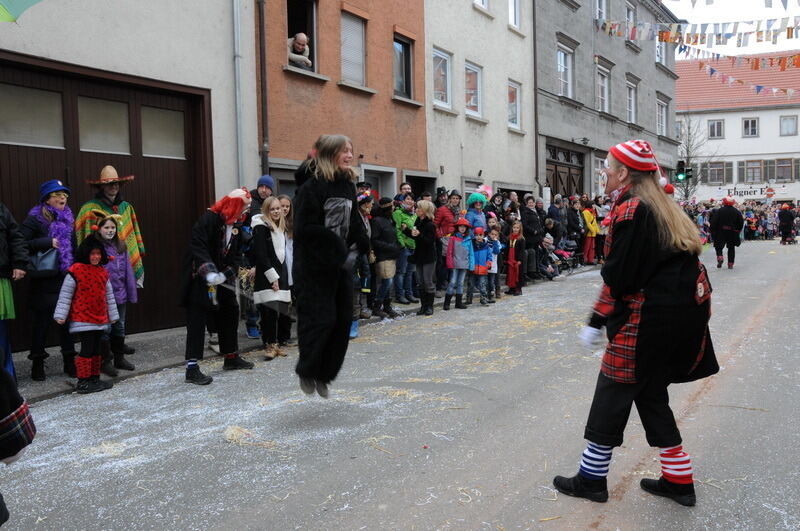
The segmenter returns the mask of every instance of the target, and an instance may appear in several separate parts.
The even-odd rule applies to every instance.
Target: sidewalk
[[[130,335],[126,339],[126,343],[135,348],[137,353],[126,357],[135,367],[135,371],[119,371],[119,376],[112,380],[117,381],[173,367],[184,365],[185,328],[181,327]],[[75,381],[62,372],[63,367],[61,355],[57,346],[47,348],[51,356],[45,361],[47,378],[44,382],[31,381],[31,361],[27,359],[27,352],[18,352],[14,354],[14,359],[20,393],[25,399],[32,403],[68,393],[73,392]],[[250,339],[246,337],[244,323],[239,326],[239,340],[240,352],[245,353],[261,350],[261,339]],[[420,304],[404,305],[394,304],[396,308],[402,311],[406,317],[415,317]],[[569,276],[573,276],[598,269],[599,265],[581,268]],[[530,284],[523,292],[523,297],[535,293],[535,285],[542,282],[538,280],[536,284]],[[218,355],[206,348],[205,359],[214,359]],[[440,311],[444,299],[435,299],[434,306]],[[362,320],[362,324],[377,322],[378,318],[374,317],[368,320]],[[497,302],[500,304],[514,297],[504,296]],[[469,309],[473,310],[482,308],[479,304],[473,304]],[[298,347],[294,346],[288,349],[292,351]],[[297,337],[294,329],[292,337]],[[103,379],[109,378],[103,375]]]

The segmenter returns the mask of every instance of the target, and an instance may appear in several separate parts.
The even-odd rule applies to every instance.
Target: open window
[[[305,34],[308,38],[309,58],[312,64],[309,69],[315,72],[318,72],[316,46],[317,28],[317,0],[286,0],[287,8],[287,25],[288,31],[287,38],[291,38],[300,33]]]

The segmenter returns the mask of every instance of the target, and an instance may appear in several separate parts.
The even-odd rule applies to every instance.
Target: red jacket
[[[455,229],[455,223],[457,219],[454,213],[447,205],[443,205],[436,210],[434,220],[434,224],[437,230],[437,237],[443,237],[452,234]]]

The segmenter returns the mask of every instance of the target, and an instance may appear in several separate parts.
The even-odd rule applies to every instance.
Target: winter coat
[[[274,302],[291,303],[291,297],[287,259],[287,238],[283,231],[275,230],[264,220],[262,215],[258,214],[252,218],[253,238],[251,245],[250,258],[256,269],[253,297],[256,304]],[[272,284],[278,280],[278,291],[272,290]]]
[[[408,212],[402,206],[395,209],[392,214],[396,229],[397,239],[401,246],[407,249],[414,250],[416,244],[414,240],[410,235],[410,228],[414,226],[417,220],[416,215]],[[406,225],[405,229],[401,226]]]
[[[473,208],[469,208],[466,213],[465,217],[472,227],[469,231],[470,236],[473,233],[474,229],[480,227],[486,230],[487,226],[486,220],[486,216],[483,211],[476,210]]]
[[[570,239],[578,240],[583,236],[585,229],[583,222],[583,218],[579,212],[572,208],[567,211],[567,234]]]
[[[6,459],[14,456],[33,441],[36,433],[36,428],[29,411],[28,403],[20,396],[15,379],[5,369],[0,368],[0,459]]]
[[[449,269],[465,269],[471,272],[474,268],[474,255],[471,237],[456,232],[450,237],[446,254],[446,264]]]
[[[744,223],[743,217],[740,211],[733,206],[729,205],[725,205],[716,210],[711,217],[711,229],[714,240],[718,242],[724,242],[734,245],[740,245],[740,232],[743,227]]]
[[[708,328],[711,288],[706,271],[696,255],[666,248],[660,244],[655,216],[647,205],[624,188],[610,215],[611,221],[605,244],[606,261],[601,271],[604,284],[589,321],[590,326],[599,328],[605,325],[609,342],[602,360],[601,373],[618,383],[636,383],[652,375],[666,375],[670,382],[692,381],[715,373],[719,370]]]
[[[66,272],[61,272],[55,276],[39,278],[31,278],[30,283],[31,289],[30,304],[37,309],[51,309],[55,306]],[[27,244],[30,254],[35,254],[40,251],[45,251],[52,248],[52,238],[49,234],[49,229],[36,216],[29,214],[20,227],[20,231]],[[76,246],[74,231],[72,236],[73,250]]]
[[[126,251],[119,252],[116,246],[110,242],[104,242],[104,248],[109,259],[107,264],[104,267],[109,276],[113,291],[116,304],[120,305],[128,303],[137,303],[138,297],[136,279],[133,269],[131,265]]]
[[[444,237],[452,234],[455,230],[455,223],[457,219],[457,213],[454,213],[452,209],[445,205],[438,208],[435,213],[434,219],[434,223],[437,229],[437,237]]]
[[[499,242],[496,241],[492,243],[487,239],[485,239],[480,243],[473,239],[472,241],[473,247],[473,252],[474,260],[473,271],[480,266],[487,269],[491,267],[495,255],[499,253]],[[485,271],[477,274],[485,274],[489,271]]]
[[[794,219],[795,217],[791,210],[780,210],[777,215],[779,222],[779,226],[783,229],[791,229],[794,223]]]
[[[70,269],[64,279],[53,317],[56,320],[62,320],[69,321],[69,333],[74,334],[89,331],[105,330],[108,324],[115,322],[119,319],[119,315],[112,286],[107,273],[102,266],[94,266],[76,262]]]
[[[497,240],[493,241],[487,240],[489,242],[491,250],[491,265],[489,273],[498,273],[499,267],[500,258],[502,251],[505,247],[501,241]]]
[[[594,213],[592,209],[583,209],[582,215],[584,220],[584,224],[586,232],[586,237],[596,237],[599,233],[599,227],[596,220]]]
[[[419,233],[415,238],[415,253],[410,257],[410,261],[415,264],[420,265],[434,263],[436,260],[436,228],[433,221],[426,217],[416,221],[416,227]]]
[[[543,229],[540,218],[536,210],[526,207],[522,207],[521,212],[524,238],[526,242],[526,248],[536,248],[543,239]]]
[[[547,217],[552,219],[557,222],[562,222],[561,216],[561,212],[559,208],[555,204],[551,204],[548,209]]]
[[[371,240],[371,244],[376,258],[376,262],[391,260],[396,260],[399,256],[402,248],[398,242],[395,227],[392,220],[380,215],[372,217],[371,224],[372,233]]]
[[[261,210],[265,199],[261,199],[257,189],[254,189],[249,192],[251,196],[251,202],[249,210],[249,218],[248,222],[252,223],[252,217],[261,214]]]
[[[0,203],[0,278],[11,278],[13,269],[17,269],[26,270],[29,260],[28,247],[17,223],[10,211],[4,204]]]

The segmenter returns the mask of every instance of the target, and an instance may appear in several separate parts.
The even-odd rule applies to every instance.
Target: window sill
[[[439,104],[434,103],[432,108],[436,111],[453,116],[457,116],[460,114],[452,109]]]
[[[465,113],[467,120],[469,120],[473,121],[482,125],[488,125],[489,121],[483,118],[471,114]]]
[[[495,17],[492,13],[485,8],[473,2],[472,6],[474,10],[485,16],[491,20],[493,20]]]
[[[288,65],[284,65],[282,69],[286,72],[289,72],[293,74],[302,76],[307,78],[314,79],[319,81],[326,82],[330,81],[330,77],[313,72],[305,70],[292,66]]]
[[[724,140],[724,137],[707,137],[708,140]]]
[[[580,102],[569,97],[561,95],[558,96],[560,103],[579,109],[585,106]]]
[[[675,80],[676,80],[680,77],[678,75],[663,64],[659,62],[656,62],[656,68],[669,77]]]
[[[527,132],[523,130],[509,125],[507,130],[511,133],[521,136],[526,136]]]
[[[681,143],[679,140],[671,138],[667,136],[662,135],[658,135],[658,139],[669,144],[676,146],[680,145]]]
[[[626,39],[625,44],[626,48],[627,48],[634,52],[634,53],[638,54],[640,53],[642,49],[634,42]]]
[[[608,121],[614,122],[619,121],[617,117],[607,112],[603,111],[598,111],[600,117]]]
[[[628,128],[635,131],[640,132],[644,130],[644,127],[641,126],[635,123],[629,122],[627,124]]]
[[[560,1],[574,11],[576,11],[581,7],[580,3],[574,0],[560,0]]]
[[[361,92],[370,96],[377,94],[377,90],[367,87],[355,84],[345,81],[340,81],[336,84],[343,88],[351,89],[355,91]]]
[[[392,98],[393,101],[411,106],[419,108],[424,106],[424,104],[418,101],[412,99],[397,95],[393,95]]]
[[[513,33],[522,38],[526,38],[527,36],[526,34],[522,32],[519,28],[511,24],[508,24],[508,29]]]

